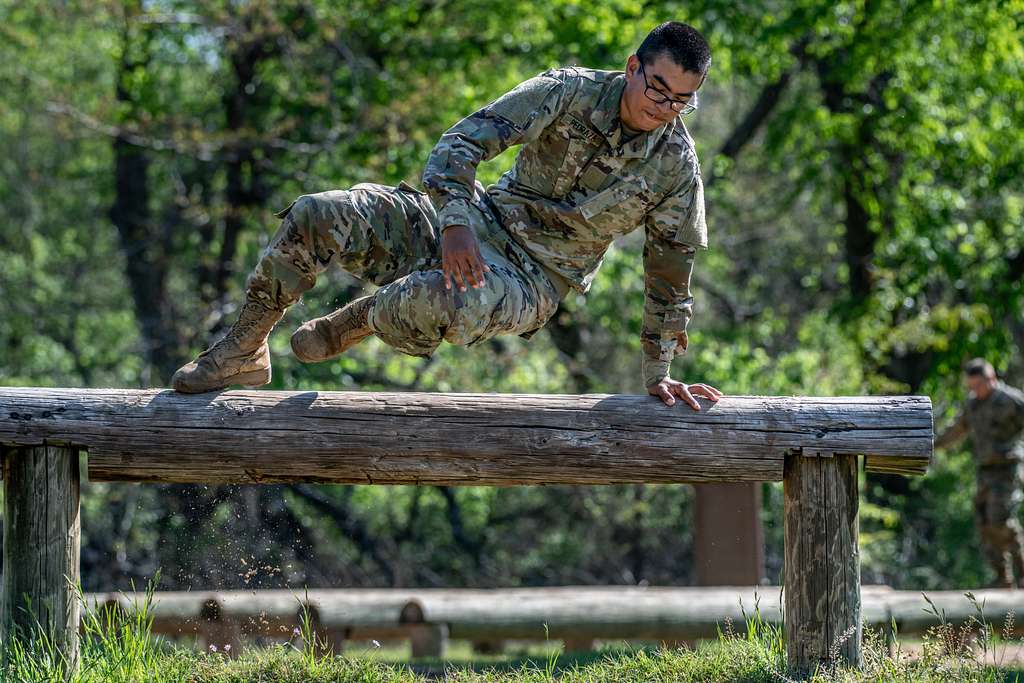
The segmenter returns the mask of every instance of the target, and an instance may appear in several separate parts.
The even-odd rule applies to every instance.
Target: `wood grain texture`
[[[77,667],[79,647],[78,634],[80,604],[71,585],[77,585],[79,578],[80,529],[79,508],[79,458],[75,449],[52,446],[21,447],[0,447],[4,477],[3,563],[4,570],[0,592],[0,639],[6,642],[11,638],[31,638],[39,626],[45,629],[65,658],[67,674]]]
[[[869,470],[876,460],[889,472],[918,475],[927,469],[932,450],[932,410],[927,397],[859,397],[809,398],[735,396],[695,413],[680,404],[670,408],[647,396],[234,391],[187,396],[169,391],[0,388],[0,443],[12,445],[66,444],[88,449],[90,480],[205,483],[273,483],[305,481],[351,483],[471,485],[581,484],[781,480],[786,455],[821,451],[867,455]]]
[[[785,624],[788,660],[791,667],[812,671],[818,664],[836,661],[860,667],[862,626],[859,564],[857,464],[856,456],[823,453],[818,457],[791,457],[787,459],[784,484],[785,536],[784,561],[785,591]]]

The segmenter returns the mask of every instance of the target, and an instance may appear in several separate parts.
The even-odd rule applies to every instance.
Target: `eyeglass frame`
[[[646,73],[643,62],[641,60],[639,67],[645,86],[644,94],[648,99],[657,104],[670,103],[670,108],[678,114],[684,116],[697,110],[699,106],[698,94],[695,90],[686,102],[684,102],[667,96],[659,90],[650,85],[646,77]],[[653,91],[660,99],[654,97],[647,91]],[[675,105],[680,105],[678,110]]]

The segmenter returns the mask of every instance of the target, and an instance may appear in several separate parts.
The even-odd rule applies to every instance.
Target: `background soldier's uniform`
[[[317,274],[334,260],[351,273],[380,286],[369,314],[369,327],[386,343],[411,355],[429,355],[442,340],[467,345],[501,334],[529,336],[546,323],[567,291],[586,292],[610,242],[643,224],[647,233],[644,254],[646,293],[642,334],[644,382],[648,387],[667,376],[672,357],[686,350],[686,327],[693,311],[689,283],[695,250],[707,246],[702,182],[693,143],[679,117],[654,131],[625,138],[619,119],[619,103],[626,81],[622,73],[570,68],[549,71],[529,80],[448,130],[432,151],[422,179],[429,196],[403,183],[397,188],[368,184],[301,197],[280,215],[285,219],[250,279],[249,286],[278,308],[291,304],[314,283]],[[440,266],[440,232],[453,225],[467,225],[475,231],[490,270],[479,289],[446,290]],[[475,179],[477,165],[515,144],[523,144],[512,169],[486,191]]]
[[[1019,390],[999,382],[993,392],[984,401],[971,396],[955,421],[936,441],[936,447],[947,447],[970,433],[977,470],[977,491],[975,497],[975,517],[983,549],[1001,584],[1011,586],[1024,582],[1024,534],[1017,516],[1024,494],[1024,397]]]

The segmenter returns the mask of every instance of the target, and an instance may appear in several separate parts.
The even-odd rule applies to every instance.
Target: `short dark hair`
[[[662,24],[653,29],[642,42],[636,53],[642,64],[651,65],[661,54],[666,54],[679,66],[688,71],[706,75],[711,64],[711,55],[709,45],[701,33],[689,25],[679,22],[670,21]]]
[[[992,377],[995,375],[993,366],[989,362],[982,358],[975,358],[965,363],[964,370],[965,375],[975,377]]]

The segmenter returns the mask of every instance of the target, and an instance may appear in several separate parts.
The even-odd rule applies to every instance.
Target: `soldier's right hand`
[[[451,289],[454,281],[461,291],[466,291],[466,284],[478,289],[484,282],[484,273],[491,272],[483,258],[475,234],[469,226],[455,225],[446,228],[442,234],[442,268],[444,273],[446,289]]]

